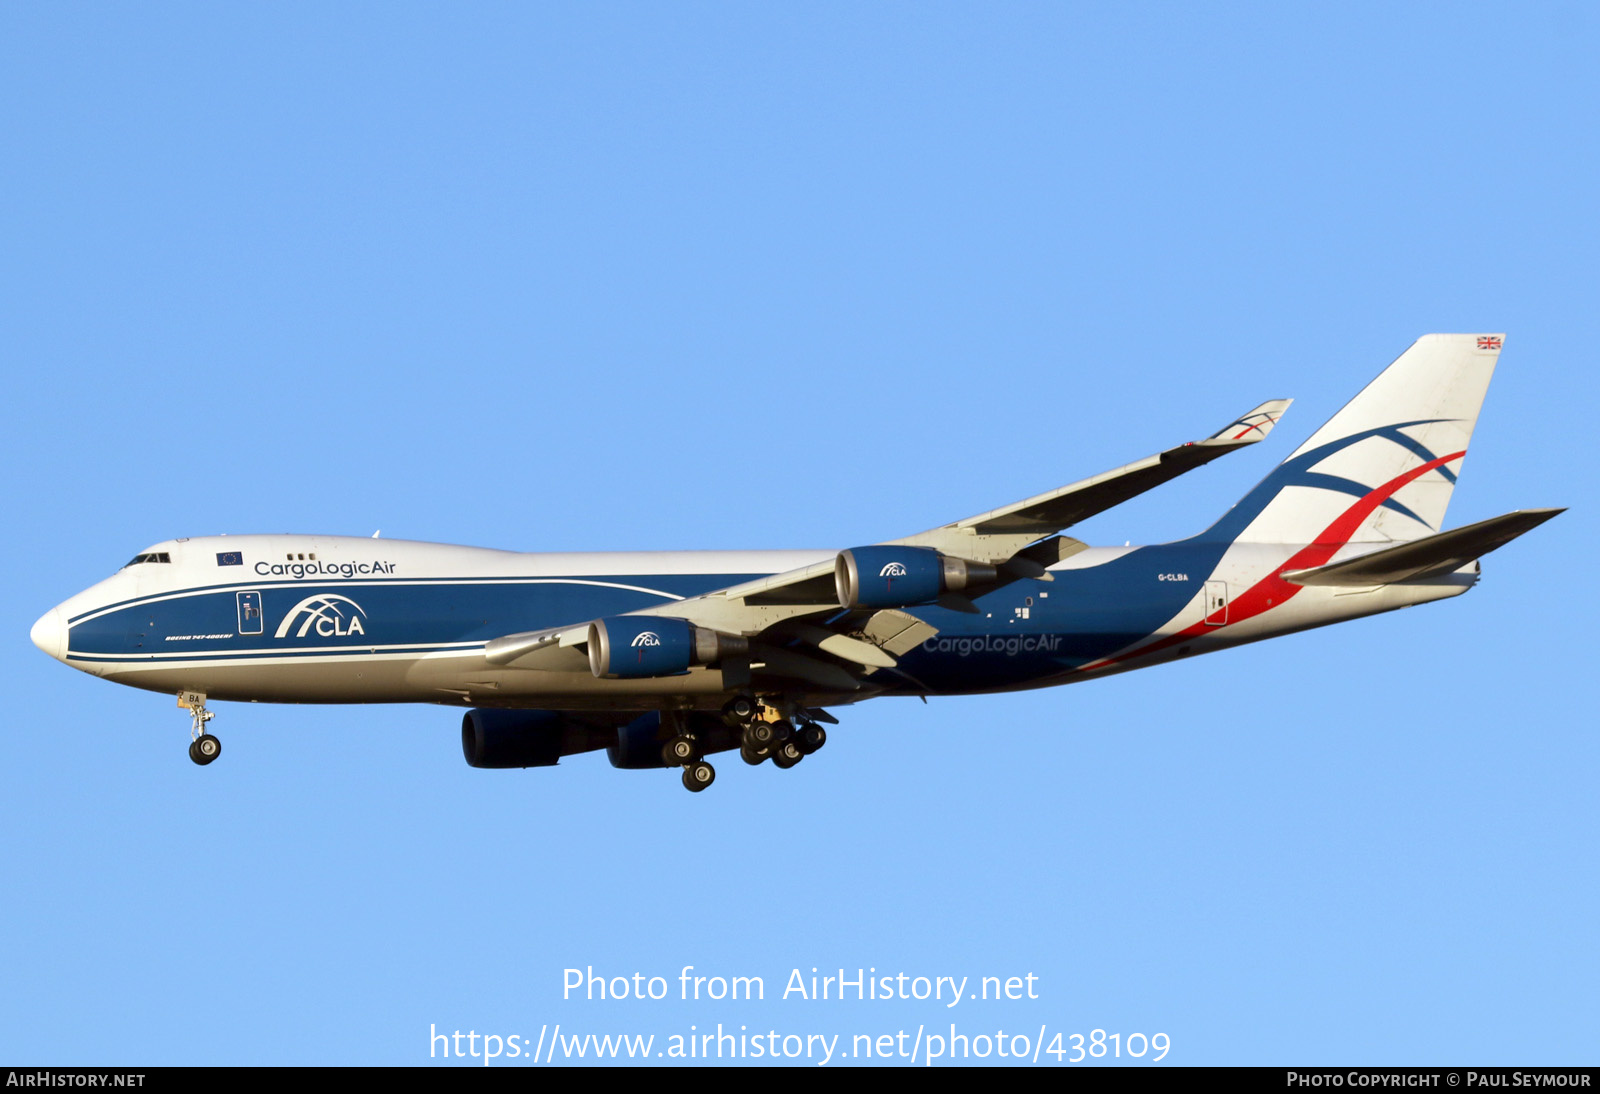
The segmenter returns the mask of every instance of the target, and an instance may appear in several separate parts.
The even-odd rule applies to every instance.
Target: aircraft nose
[[[34,624],[30,632],[30,637],[34,644],[48,655],[59,660],[63,658],[66,646],[67,630],[59,609],[51,609]]]

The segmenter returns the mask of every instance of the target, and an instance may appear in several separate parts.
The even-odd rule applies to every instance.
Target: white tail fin
[[[1278,543],[1410,541],[1439,530],[1503,342],[1503,335],[1430,334],[1417,341],[1203,536]]]

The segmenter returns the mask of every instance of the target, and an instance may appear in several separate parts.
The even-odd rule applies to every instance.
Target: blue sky
[[[430,1027],[536,1038],[542,1027],[669,1036],[716,1026],[851,1036],[916,1030],[1167,1033],[1177,1063],[1594,1063],[1597,900],[1592,569],[1597,21],[1586,6],[613,5],[9,7],[0,12],[0,333],[8,378],[0,436],[14,575],[0,592],[12,717],[0,741],[0,1060],[34,1063],[428,1063]],[[789,773],[725,764],[713,790],[691,797],[670,773],[614,772],[599,755],[521,773],[467,769],[450,708],[216,706],[225,757],[203,770],[185,758],[187,722],[171,701],[65,670],[27,642],[34,618],[151,543],[174,536],[263,530],[369,534],[530,550],[844,547],[923,529],[1204,435],[1267,397],[1298,399],[1272,440],[1078,527],[1094,543],[1161,542],[1201,529],[1421,333],[1505,330],[1509,338],[1449,517],[1455,525],[1534,505],[1573,510],[1486,561],[1482,586],[1458,600],[1069,689],[852,709],[824,751]],[[791,969],[1038,978],[1039,999],[965,1005],[780,1000]],[[760,1004],[561,1000],[563,969],[589,965],[610,975],[762,975]]]

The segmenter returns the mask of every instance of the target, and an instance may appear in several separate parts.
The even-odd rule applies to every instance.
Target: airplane
[[[360,537],[262,534],[180,538],[143,549],[115,574],[44,613],[30,633],[38,648],[71,667],[116,683],[174,695],[190,717],[190,759],[204,767],[221,755],[210,700],[303,703],[425,702],[461,707],[464,758],[475,768],[539,767],[603,747],[619,769],[680,769],[686,789],[704,791],[717,774],[705,757],[737,748],[744,762],[790,769],[825,745],[833,708],[877,697],[993,693],[1079,682],[1464,593],[1479,580],[1479,558],[1565,510],[1524,509],[1448,531],[1440,530],[1504,335],[1429,334],[1421,338],[1207,530],[1156,546],[1093,547],[1061,533],[1080,521],[1270,435],[1291,400],[1269,400],[1208,436],[1070,485],[902,538],[842,550],[538,554]]]

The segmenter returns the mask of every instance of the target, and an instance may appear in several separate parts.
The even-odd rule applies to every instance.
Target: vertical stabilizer
[[[1498,334],[1432,334],[1424,335],[1200,538],[1282,543],[1410,541],[1439,531],[1504,339]]]

